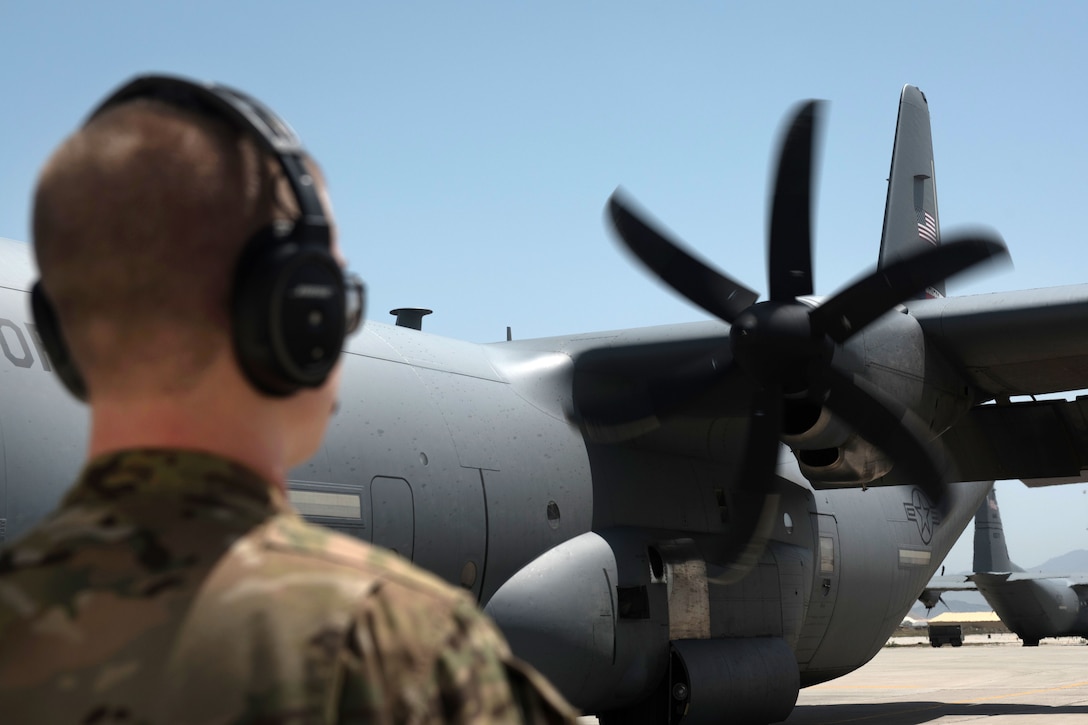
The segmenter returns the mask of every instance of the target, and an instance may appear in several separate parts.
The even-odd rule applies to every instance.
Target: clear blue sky
[[[1088,282],[1088,233],[1082,220],[1088,197],[1088,143],[1085,139],[1088,2],[731,3],[705,2],[353,2],[69,0],[6,0],[0,7],[3,110],[0,114],[0,236],[27,240],[28,201],[38,167],[106,91],[137,71],[167,71],[231,83],[265,100],[293,123],[329,177],[344,250],[370,284],[370,318],[390,322],[385,311],[398,306],[430,306],[429,332],[480,341],[501,339],[508,324],[520,338],[702,319],[704,315],[645,277],[617,248],[602,222],[604,200],[620,184],[696,249],[757,290],[765,290],[764,237],[768,167],[782,117],[798,99],[829,99],[816,207],[816,292],[830,293],[876,261],[899,91],[905,82],[921,86],[931,105],[942,228],[983,222],[1003,233],[1016,269],[948,288],[954,294]],[[1016,482],[998,487],[1013,557],[1025,566],[1088,544],[1088,485],[1029,492]],[[948,562],[950,572],[970,565],[970,546],[959,545]]]

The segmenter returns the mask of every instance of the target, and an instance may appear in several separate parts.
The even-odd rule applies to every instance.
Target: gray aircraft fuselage
[[[612,585],[650,599],[657,597],[647,545],[722,531],[719,495],[734,474],[730,459],[592,444],[565,417],[573,353],[580,349],[724,333],[720,323],[702,323],[534,341],[474,345],[405,328],[369,322],[347,346],[339,408],[319,455],[290,474],[293,498],[309,519],[398,551],[412,561],[465,588],[485,606],[501,586],[537,557],[592,532],[634,537],[644,571],[621,571]],[[988,487],[984,484],[957,484],[957,502],[942,521],[919,489],[910,486],[816,491],[800,474],[794,457],[783,446],[778,471],[779,513],[770,543],[755,569],[738,583],[717,583],[712,565],[703,576],[709,610],[697,617],[712,637],[781,638],[793,646],[803,685],[843,675],[865,663],[878,651],[965,526]],[[75,478],[84,456],[87,410],[68,396],[49,369],[28,312],[26,244],[0,241],[4,283],[0,293],[0,397],[3,475],[0,479],[0,512],[9,542],[47,514]],[[647,684],[625,670],[663,670],[670,629],[644,611],[607,617],[609,648],[626,646],[623,630],[658,629],[638,634],[640,653],[622,670],[588,659],[566,662],[567,674],[557,671],[547,654],[521,653],[542,666],[582,706],[596,709],[629,703]],[[598,567],[572,559],[563,578],[584,587],[607,586]],[[650,609],[669,604],[647,601]]]
[[[1053,637],[1076,636],[1088,638],[1088,592],[1082,586],[1080,595],[1067,579],[1057,576],[1047,579],[1011,581],[1005,576],[989,574],[976,574],[973,578],[979,590],[1002,621],[1029,646],[1037,645],[1041,639]]]

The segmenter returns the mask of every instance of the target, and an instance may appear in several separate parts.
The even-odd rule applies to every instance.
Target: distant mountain
[[[1028,571],[1037,572],[1035,571],[1071,574],[1088,574],[1088,549],[1078,549],[1048,560],[1039,566],[1028,568]]]

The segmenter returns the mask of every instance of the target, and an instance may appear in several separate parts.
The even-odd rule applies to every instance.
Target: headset
[[[245,245],[236,264],[231,295],[231,335],[236,360],[248,381],[259,391],[270,396],[288,396],[303,388],[321,386],[338,360],[345,338],[361,326],[365,307],[365,285],[355,274],[345,273],[331,251],[331,229],[313,179],[304,166],[305,152],[299,138],[287,123],[262,103],[239,91],[220,84],[198,82],[174,76],[148,75],[135,77],[112,93],[90,114],[84,126],[107,109],[137,99],[151,99],[224,120],[252,138],[279,162],[301,213],[293,222],[274,222],[256,232]],[[31,291],[32,311],[39,338],[60,380],[75,397],[87,400],[87,385],[71,356],[54,307],[38,279]]]

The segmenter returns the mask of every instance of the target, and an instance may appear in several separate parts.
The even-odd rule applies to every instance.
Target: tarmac
[[[970,635],[962,647],[931,647],[925,637],[895,638],[866,665],[847,676],[802,690],[787,725],[829,725],[837,723],[895,725],[967,723],[984,720],[989,725],[1021,725],[1039,723],[1050,725],[1088,724],[1088,648],[1079,637],[1042,641],[1039,647],[1023,647],[1016,635]]]
[[[1081,638],[1046,639],[1037,647],[1023,647],[1014,635],[970,635],[962,647],[931,647],[925,637],[895,638],[862,668],[841,678],[802,690],[787,725],[907,725],[969,723],[985,721],[986,725],[1085,725],[1088,721],[1088,647]],[[596,723],[596,718],[586,717],[580,723]]]

